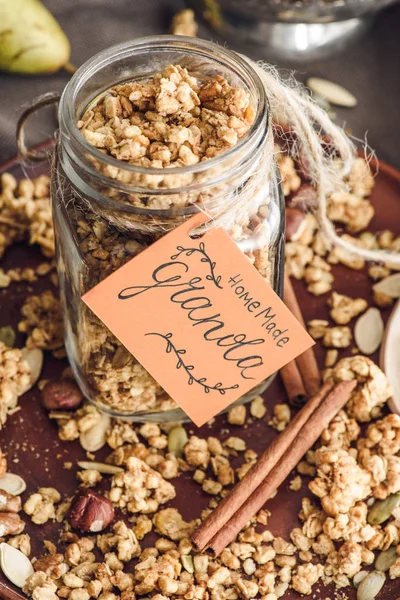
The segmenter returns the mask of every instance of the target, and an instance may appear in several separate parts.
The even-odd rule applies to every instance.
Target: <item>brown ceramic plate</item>
[[[49,420],[39,401],[39,392],[36,386],[20,399],[21,410],[10,417],[0,433],[0,447],[7,452],[10,471],[21,475],[27,483],[27,490],[22,496],[23,501],[40,486],[55,486],[64,497],[72,496],[77,487],[76,478],[76,461],[85,459],[85,454],[78,442],[63,442],[58,439],[56,425]],[[388,228],[400,235],[400,172],[381,162],[372,198],[377,212],[369,228],[375,232]],[[303,496],[312,497],[307,488],[307,478],[302,477],[303,483],[301,491],[294,493],[288,490],[288,482],[294,477],[294,472],[281,487],[277,496],[266,505],[272,514],[268,526],[273,534],[288,538],[289,531],[300,524],[297,517]],[[212,426],[205,425],[199,432],[195,426],[189,426],[189,430],[203,436],[214,435],[224,439],[230,435],[239,435],[247,441],[249,447],[260,453],[276,435],[275,431],[267,425],[265,420],[250,422],[243,427],[230,426],[228,434],[226,417],[218,417]],[[20,309],[28,292],[37,293],[52,286],[48,280],[42,279],[32,284],[14,283],[7,289],[0,290],[0,326],[11,325],[16,328],[20,315]],[[206,507],[210,499],[191,479],[191,474],[182,474],[174,483],[177,488],[177,495],[171,506],[177,507],[187,521],[198,517],[202,509]],[[365,270],[354,271],[338,264],[332,268],[335,278],[335,291],[353,296],[364,296],[372,305],[371,284]],[[315,318],[328,318],[327,296],[317,297],[309,294],[302,282],[293,282],[306,321]],[[0,264],[3,269],[20,266],[36,266],[44,259],[38,250],[22,244],[13,247],[7,252]],[[51,540],[57,544],[60,525],[51,521],[40,527],[31,524],[27,517],[26,522],[26,532],[30,534],[32,542],[32,557],[44,552],[43,540]],[[285,393],[278,376],[264,395],[270,412],[275,403],[286,401]],[[22,167],[15,159],[0,167],[11,172],[17,177],[32,176],[48,171],[48,166],[33,169]],[[50,356],[46,356],[42,378],[57,377],[66,365],[66,361],[57,360]],[[378,600],[394,600],[399,596],[400,580],[387,582]],[[0,596],[13,600],[17,597],[19,591],[0,574]],[[312,599],[334,598],[334,589],[317,584],[314,588]],[[317,344],[316,352],[322,368],[325,350]],[[343,589],[344,596],[352,600],[356,597],[353,589]],[[101,462],[110,451],[104,448],[95,455]],[[296,593],[290,590],[283,598],[290,600],[301,597]],[[25,342],[23,336],[18,334],[17,345],[22,346]],[[74,464],[70,471],[63,467],[68,460]],[[146,543],[150,545],[153,541],[150,533],[146,538]],[[383,312],[384,320],[388,319],[390,310]],[[350,348],[342,354],[350,354]]]

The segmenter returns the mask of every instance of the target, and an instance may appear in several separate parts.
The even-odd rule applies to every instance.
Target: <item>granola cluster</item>
[[[56,357],[61,358],[65,356],[64,341],[64,332],[61,306],[60,301],[51,290],[46,290],[39,295],[27,297],[21,311],[23,318],[18,325],[18,330],[28,335],[26,342],[27,348],[40,348],[44,350],[51,350]]]
[[[332,290],[334,279],[331,270],[333,265],[340,263],[354,270],[362,270],[365,265],[365,260],[338,247],[330,248],[323,236],[314,215],[306,212],[302,223],[286,243],[286,267],[288,274],[295,278],[304,280],[310,293],[317,296],[326,294]],[[346,233],[342,234],[343,239],[357,246],[369,249],[383,249],[398,251],[400,247],[400,237],[387,230],[378,234],[365,231],[374,215],[374,210],[369,198],[374,185],[374,178],[367,162],[362,158],[357,158],[347,180],[348,192],[334,192],[328,200],[328,218],[345,226]],[[315,192],[298,178],[294,162],[284,154],[279,152],[276,154],[281,173],[283,190],[290,207],[298,207],[306,211],[315,208]],[[333,293],[330,303],[332,319],[338,324],[345,325],[352,318],[366,309],[364,299],[348,299],[344,296]],[[372,280],[377,281],[390,275],[392,271],[389,265],[368,265],[368,273]],[[393,298],[374,291],[373,296],[376,305],[381,308],[390,307],[393,303]],[[358,234],[357,238],[348,234]]]
[[[0,258],[6,249],[15,242],[26,241],[30,244],[38,244],[45,257],[54,257],[54,235],[51,212],[51,205],[49,195],[49,178],[46,174],[32,180],[24,178],[18,182],[11,173],[2,173],[1,178],[0,209]]]
[[[10,348],[0,341],[0,430],[6,421],[8,415],[16,408],[19,396],[23,394],[30,386],[30,376],[31,370],[28,364],[24,359],[20,350],[15,348]]]
[[[169,65],[162,72],[145,81],[133,81],[118,85],[108,90],[95,105],[85,112],[78,125],[87,142],[111,155],[118,160],[141,166],[160,169],[193,165],[221,154],[234,146],[248,132],[254,117],[254,111],[249,102],[249,96],[244,89],[231,87],[224,77],[218,75],[205,82],[201,82],[180,65]],[[192,181],[192,175],[149,175],[130,175],[130,181],[145,183],[154,188],[163,187],[172,188],[186,185]],[[135,205],[150,208],[166,208],[165,199],[149,198],[145,201],[133,196],[130,201]],[[188,202],[185,194],[175,195],[174,204],[184,205]],[[107,175],[119,178],[120,174],[116,167],[108,167]]]

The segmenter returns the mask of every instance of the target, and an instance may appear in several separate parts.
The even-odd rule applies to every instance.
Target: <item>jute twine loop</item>
[[[293,143],[290,152],[295,161],[305,166],[312,185],[317,193],[317,206],[316,213],[322,231],[329,243],[367,260],[388,263],[395,266],[400,266],[400,253],[383,250],[370,250],[355,245],[342,238],[336,233],[334,225],[327,215],[327,203],[332,192],[350,191],[345,177],[350,173],[356,157],[356,148],[342,128],[334,124],[324,110],[319,107],[294,79],[284,83],[275,68],[263,62],[255,63],[250,61],[257,71],[265,87],[271,110],[270,127],[272,123],[279,124],[283,118],[293,135]]]

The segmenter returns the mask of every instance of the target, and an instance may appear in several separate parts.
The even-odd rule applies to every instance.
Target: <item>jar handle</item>
[[[35,98],[23,112],[18,120],[16,133],[18,150],[20,155],[25,159],[31,160],[35,162],[40,162],[46,160],[48,156],[47,152],[43,150],[36,150],[27,147],[25,141],[25,126],[30,116],[42,108],[51,105],[58,105],[61,95],[55,92],[49,92]]]

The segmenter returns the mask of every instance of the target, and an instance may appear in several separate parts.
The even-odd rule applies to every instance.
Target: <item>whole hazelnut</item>
[[[95,533],[104,530],[113,520],[115,515],[113,506],[108,499],[92,490],[84,490],[75,497],[72,502],[67,517],[69,523],[73,528],[82,530],[82,531]]]
[[[286,208],[286,241],[296,241],[300,236],[306,224],[305,219],[305,214],[301,210],[294,208],[288,207],[290,208]]]
[[[75,382],[69,379],[62,379],[58,380],[49,380],[42,390],[41,397],[42,405],[48,410],[75,410],[80,406],[83,400],[83,394]]]

